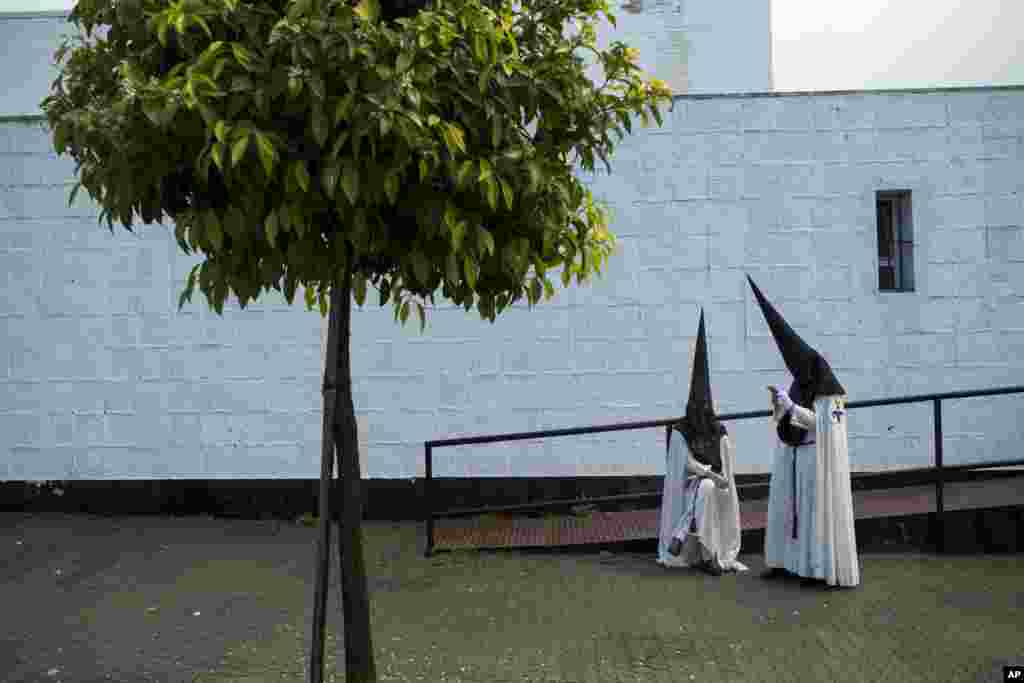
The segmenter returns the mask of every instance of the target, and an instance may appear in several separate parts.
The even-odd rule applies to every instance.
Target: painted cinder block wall
[[[366,476],[399,479],[422,473],[422,441],[432,438],[664,417],[682,412],[699,305],[707,310],[714,391],[722,411],[759,409],[766,405],[765,383],[789,381],[742,275],[749,271],[800,333],[827,356],[853,399],[1024,383],[1024,89],[979,89],[953,91],[677,98],[663,128],[638,129],[616,151],[614,174],[585,177],[612,210],[620,248],[603,281],[565,292],[533,310],[514,308],[492,325],[448,306],[431,312],[428,333],[396,327],[391,310],[369,305],[355,316],[352,350]],[[220,319],[198,301],[177,312],[177,292],[194,259],[177,251],[170,226],[142,228],[136,236],[100,227],[85,192],[67,208],[74,164],[53,155],[44,125],[7,122],[0,126],[0,349],[0,479],[191,478],[316,478],[318,471],[321,331],[319,316],[271,297],[243,312],[230,305]],[[663,469],[663,432],[653,431],[437,451],[435,473],[444,476],[523,476],[658,473]],[[925,465],[932,455],[930,404],[856,411],[850,418],[854,468]],[[946,462],[1018,455],[1021,439],[1021,397],[998,397],[945,404]],[[913,191],[916,292],[878,293],[874,193],[883,189]],[[765,420],[733,425],[741,471],[763,471],[769,463],[771,432]]]

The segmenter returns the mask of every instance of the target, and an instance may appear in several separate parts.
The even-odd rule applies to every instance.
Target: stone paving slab
[[[758,555],[741,556],[752,572],[715,578],[687,570],[663,570],[649,553],[454,552],[423,559],[420,525],[368,523],[365,527],[376,655],[381,681],[591,683],[708,681],[953,683],[998,681],[1003,664],[1024,662],[1024,594],[1021,555],[950,557],[919,555],[862,555],[863,586],[851,591],[825,591],[790,581],[764,581],[756,575],[763,565]],[[4,683],[165,683],[303,682],[311,612],[315,529],[288,523],[202,518],[118,517],[0,514],[0,669]],[[343,681],[336,667],[341,625],[334,555],[329,610],[329,681]]]

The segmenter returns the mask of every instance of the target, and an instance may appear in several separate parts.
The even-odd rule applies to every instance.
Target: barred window
[[[911,194],[910,190],[889,190],[876,192],[876,212],[877,218],[879,291],[910,292],[914,291],[913,236]]]

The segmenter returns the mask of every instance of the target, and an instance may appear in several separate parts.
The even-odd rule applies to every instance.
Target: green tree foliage
[[[79,181],[102,208],[99,220],[131,228],[139,216],[145,224],[171,217],[181,249],[206,257],[187,277],[180,304],[190,299],[196,284],[218,313],[232,292],[242,306],[274,287],[291,301],[302,286],[308,303],[326,311],[330,286],[352,258],[354,295],[361,306],[371,284],[402,321],[438,293],[491,321],[508,305],[525,298],[531,305],[553,294],[551,273],[582,282],[602,266],[614,246],[604,212],[573,171],[605,161],[635,115],[656,117],[670,94],[662,82],[646,80],[634,64],[635,52],[618,42],[605,51],[596,49],[594,21],[608,10],[604,0],[439,0],[391,21],[383,18],[376,0],[362,2],[205,0],[80,0],[71,17],[85,34],[60,49],[61,73],[44,105],[57,149],[78,161]],[[606,79],[599,87],[584,74],[584,56],[600,62]]]
[[[273,287],[291,302],[302,287],[307,305],[332,314],[324,382],[324,453],[321,465],[320,530],[310,681],[321,681],[328,550],[329,481],[336,454],[343,490],[339,520],[346,677],[350,682],[376,681],[361,533],[361,484],[349,352],[351,298],[362,306],[371,285],[403,324],[414,310],[422,322],[437,293],[491,321],[508,306],[525,298],[531,306],[555,292],[550,276],[559,272],[563,286],[598,273],[614,247],[605,212],[575,174],[607,159],[636,116],[657,118],[670,93],[663,83],[645,80],[635,64],[637,52],[618,42],[605,51],[596,49],[595,22],[608,9],[605,0],[498,0],[331,0],[79,0],[70,18],[83,31],[58,51],[60,73],[44,105],[57,151],[75,158],[80,183],[99,205],[109,228],[172,219],[179,247],[205,257],[187,276],[178,307],[198,288],[218,314],[232,293],[242,307]],[[601,64],[604,82],[597,86],[585,74],[585,58]]]

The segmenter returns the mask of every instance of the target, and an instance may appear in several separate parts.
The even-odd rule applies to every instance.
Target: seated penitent
[[[726,431],[715,415],[711,396],[703,311],[699,325],[694,365],[686,414],[669,432],[657,561],[665,567],[696,567],[715,576],[727,571],[743,571],[748,569],[736,560],[740,547],[740,525],[738,499],[733,474],[734,461],[732,448]]]

